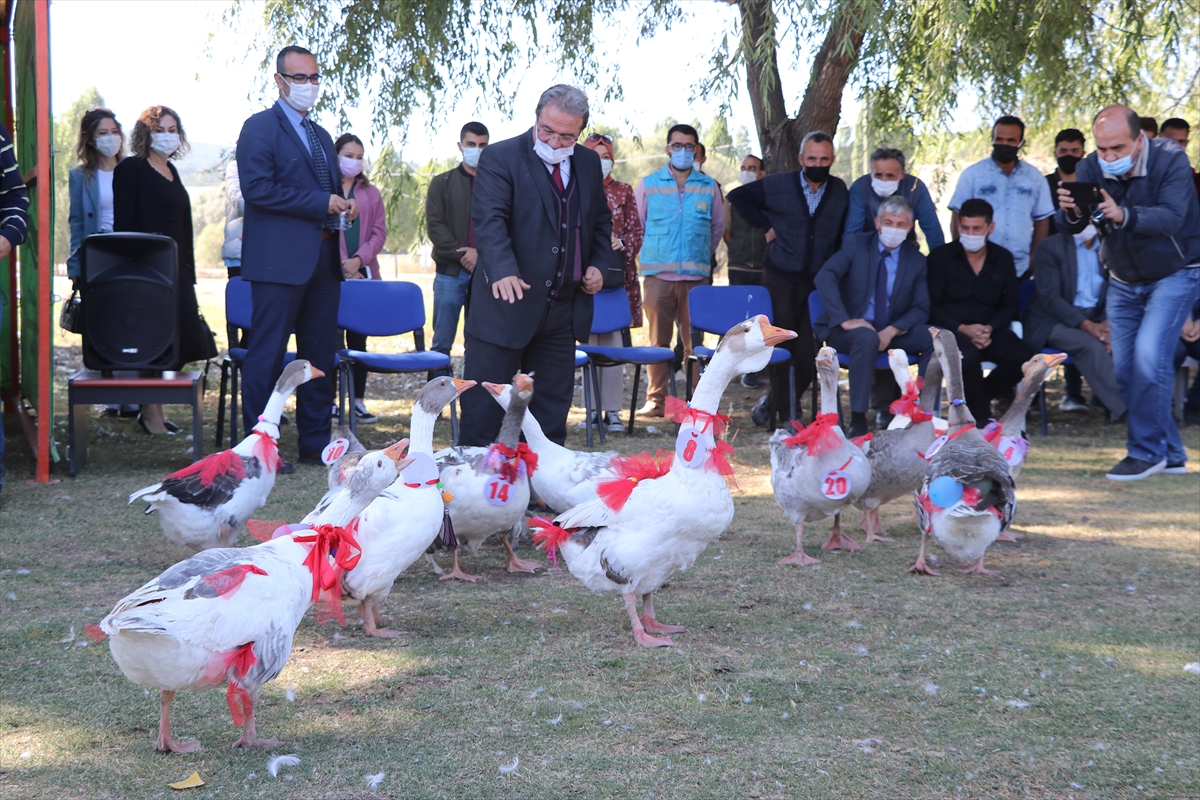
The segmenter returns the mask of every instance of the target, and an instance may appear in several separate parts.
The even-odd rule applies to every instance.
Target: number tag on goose
[[[926,451],[924,457],[927,460],[931,460],[936,454],[948,441],[948,436],[942,435],[934,440]]]
[[[840,469],[827,471],[822,478],[821,489],[823,495],[828,499],[837,500],[843,499],[850,493],[852,486],[850,476]]]
[[[331,465],[343,456],[351,443],[345,438],[337,438],[329,443],[323,450],[321,456],[322,462],[326,465]]]
[[[401,473],[401,481],[410,488],[436,486],[439,479],[439,472],[436,464],[428,454],[422,453],[416,453],[411,456],[413,460]]]
[[[484,496],[486,501],[493,506],[506,506],[510,501],[513,484],[507,481],[501,475],[493,475],[487,481],[484,486]]]
[[[715,441],[713,435],[692,424],[684,424],[678,433],[676,445],[676,460],[687,468],[698,468],[706,462],[709,454],[715,446]]]
[[[997,443],[997,449],[1004,458],[1010,467],[1014,467],[1022,463],[1027,452],[1028,444],[1027,440],[1019,437],[1014,437],[1002,436]]]

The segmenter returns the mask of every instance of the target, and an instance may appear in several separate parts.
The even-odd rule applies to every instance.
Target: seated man
[[[926,324],[930,308],[926,276],[926,258],[907,238],[914,225],[913,208],[905,198],[893,196],[881,201],[875,221],[876,233],[857,233],[847,238],[843,247],[826,262],[816,277],[815,284],[825,309],[814,325],[816,334],[841,353],[850,356],[851,437],[863,436],[867,431],[866,413],[869,405],[877,355],[892,347],[901,348],[911,355],[920,355],[922,372],[932,351],[932,340]]]
[[[1024,341],[1036,352],[1048,347],[1066,352],[1090,385],[1097,400],[1117,419],[1124,417],[1127,408],[1118,391],[1111,351],[1109,328],[1104,309],[1107,284],[1099,263],[1099,241],[1095,225],[1090,225],[1078,234],[1058,233],[1042,241],[1034,256],[1036,292],[1027,309],[1024,325]]]
[[[1176,371],[1180,369],[1186,358],[1190,357],[1200,361],[1200,299],[1197,299],[1181,331],[1181,336],[1176,347],[1174,367]],[[1187,393],[1183,409],[1183,427],[1200,425],[1200,371],[1198,373]]]
[[[962,354],[962,370],[966,403],[980,428],[992,417],[991,400],[1010,394],[1022,376],[1022,365],[1033,356],[1032,350],[1009,328],[1019,313],[1019,289],[1012,252],[987,240],[995,228],[992,206],[985,200],[972,198],[963,202],[959,211],[958,239],[931,251],[927,263],[931,324],[954,332]],[[984,360],[997,365],[985,379],[982,373]]]

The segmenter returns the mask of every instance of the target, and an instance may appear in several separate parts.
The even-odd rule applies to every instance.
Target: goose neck
[[[436,420],[436,416],[425,410],[417,403],[414,408],[410,421],[409,444],[408,453],[414,453],[418,452],[433,455],[433,437]]]
[[[698,381],[689,404],[693,408],[712,414],[719,412],[721,400],[725,390],[736,373],[732,359],[725,357],[725,352],[719,350],[714,356]]]

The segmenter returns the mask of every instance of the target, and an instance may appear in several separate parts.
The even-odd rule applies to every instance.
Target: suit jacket
[[[863,319],[875,290],[880,260],[878,233],[858,233],[847,238],[843,247],[828,260],[815,278],[815,286],[821,297],[824,308],[822,314],[814,324],[814,331],[823,340],[831,329],[850,319]],[[888,306],[892,325],[905,332],[928,321],[930,307],[926,271],[926,258],[912,242],[906,241],[900,245],[896,273]]]
[[[357,255],[362,259],[365,273],[369,278],[377,280],[381,278],[380,269],[377,257],[383,248],[387,237],[386,212],[384,202],[379,191],[374,185],[362,183],[360,178],[354,187],[354,198],[359,204],[359,215],[357,219],[359,226],[359,245],[355,254],[348,254],[344,231],[339,234],[340,259],[344,261],[352,255]]]
[[[558,264],[557,200],[545,165],[533,150],[533,128],[517,136],[488,146],[481,155],[471,199],[471,213],[479,256],[472,277],[464,331],[482,340],[508,348],[523,348],[530,343],[540,324]],[[582,272],[593,265],[602,272],[605,289],[623,285],[623,262],[611,247],[611,214],[603,187],[599,156],[594,151],[577,144],[571,158],[570,182],[577,182],[582,219],[580,239]],[[573,329],[577,340],[586,341],[590,335],[594,298],[578,288],[574,297]],[[523,299],[511,304],[493,297],[491,283],[509,276],[518,276],[532,288],[525,290]]]
[[[427,194],[425,210],[426,231],[432,246],[432,257],[435,262],[437,273],[457,277],[462,269],[461,260],[463,255],[457,248],[469,246],[472,185],[472,177],[459,165],[452,169],[431,178]]]
[[[1025,312],[1024,339],[1035,351],[1046,347],[1046,341],[1054,325],[1060,323],[1069,327],[1078,327],[1086,318],[1096,322],[1103,321],[1108,283],[1106,278],[1100,291],[1095,316],[1090,317],[1073,304],[1077,287],[1077,261],[1074,237],[1067,233],[1059,233],[1042,240],[1034,254],[1035,292]],[[1101,242],[1097,238],[1092,247],[1099,247]]]
[[[312,156],[277,101],[273,107],[253,115],[244,124],[237,143],[237,164],[245,210],[242,246],[242,276],[245,280],[294,285],[308,283],[319,258],[322,231],[329,205],[329,193],[321,188]],[[342,195],[341,181],[338,177],[338,159],[329,134],[317,125],[316,132],[325,154],[337,195]]]
[[[79,276],[81,271],[81,259],[80,248],[85,238],[100,231],[100,206],[101,202],[98,182],[94,175],[87,175],[81,166],[70,170],[68,174],[69,192],[69,247],[70,253],[67,260],[68,276],[73,277]]]

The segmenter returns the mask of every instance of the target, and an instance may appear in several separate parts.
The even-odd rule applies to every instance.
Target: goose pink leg
[[[453,552],[453,569],[444,575],[440,576],[439,580],[457,579],[472,582],[479,580],[479,576],[466,574],[460,569],[459,562],[459,548],[455,548]]]
[[[246,712],[246,720],[242,734],[234,744],[233,748],[266,748],[277,747],[281,741],[277,739],[264,739],[256,736],[254,711],[258,693],[254,692],[246,703],[249,707]]]
[[[659,637],[649,634],[637,613],[636,602],[636,595],[632,593],[623,594],[623,599],[630,618],[635,640],[641,647],[655,647],[674,646],[673,641],[667,637]]]
[[[502,538],[501,540],[506,552],[507,571],[510,573],[535,573],[541,565],[536,562],[519,559],[507,538]]]
[[[880,513],[878,507],[865,510],[860,521],[860,526],[866,533],[865,542],[869,544],[876,541],[887,542],[895,542],[894,538],[888,535],[882,525],[880,519]]]
[[[983,557],[981,556],[979,560],[972,567],[960,570],[961,573],[968,574],[996,575],[1001,574],[997,571],[989,570],[983,566]]]
[[[795,524],[796,536],[796,551],[791,555],[779,560],[778,564],[783,565],[792,565],[807,566],[821,563],[819,559],[813,558],[806,555],[802,548],[803,526],[803,521]]]
[[[834,523],[828,539],[822,546],[822,550],[844,550],[852,552],[862,549],[862,546],[842,532],[840,522],[840,512],[834,516]]]
[[[375,600],[364,600],[360,605],[360,612],[364,625],[364,635],[382,638],[393,638],[406,635],[407,631],[398,631],[379,627],[381,618]]]
[[[929,567],[925,558],[925,549],[927,541],[927,535],[923,533],[922,536],[919,556],[915,564],[907,569],[908,572],[924,574],[940,578],[941,574]]]
[[[661,623],[656,620],[654,609],[652,592],[643,594],[642,614],[640,618],[645,630],[650,633],[662,634],[687,633],[686,627]]]
[[[171,736],[169,712],[175,693],[174,691],[163,691],[161,695],[160,708],[160,722],[158,738],[156,744],[158,750],[164,752],[186,753],[199,752],[202,748],[201,742],[194,740],[178,744]]]
[[[1017,543],[1024,535],[1009,529],[1003,531],[998,535],[997,540],[998,541],[1010,543]]]

